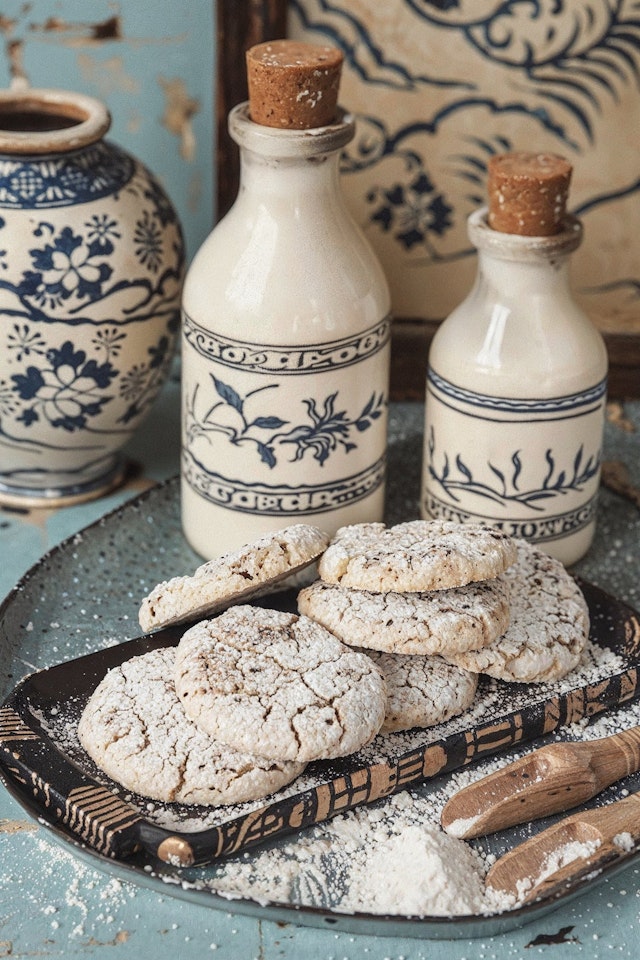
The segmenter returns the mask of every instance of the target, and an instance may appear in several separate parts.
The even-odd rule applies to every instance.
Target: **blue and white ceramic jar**
[[[0,503],[64,503],[96,497],[119,483],[123,469],[121,449],[144,420],[169,370],[177,338],[185,250],[178,218],[162,187],[142,164],[118,146],[103,139],[111,124],[107,108],[97,100],[73,92],[37,90],[0,92]]]

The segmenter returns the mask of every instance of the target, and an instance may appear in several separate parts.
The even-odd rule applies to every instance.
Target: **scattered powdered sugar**
[[[626,852],[630,852],[634,846],[634,841],[632,835],[627,831],[615,835],[613,838],[613,844],[620,849]]]

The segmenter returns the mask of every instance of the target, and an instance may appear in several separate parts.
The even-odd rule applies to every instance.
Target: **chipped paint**
[[[93,85],[104,99],[108,100],[113,92],[123,92],[135,95],[140,94],[140,83],[136,78],[127,73],[123,57],[115,56],[99,61],[89,54],[80,52],[77,57],[78,66],[85,81]]]
[[[118,946],[122,944],[127,943],[130,935],[128,931],[123,930],[118,932],[113,939],[106,941],[100,941],[93,937],[87,940],[83,945],[83,946],[89,947]]]
[[[12,84],[14,86],[21,81],[28,82],[28,78],[24,67],[23,56],[24,45],[22,40],[10,40],[7,45],[7,51],[9,63],[9,67]]]
[[[14,834],[22,832],[34,832],[38,830],[38,826],[35,822],[23,820],[7,819],[0,819],[0,833],[9,834]]]
[[[191,118],[200,111],[200,101],[188,94],[185,82],[179,78],[169,80],[159,76],[158,81],[165,98],[165,108],[162,118],[162,123],[168,131],[180,139],[180,155],[189,162],[193,161],[196,147],[196,142]]]
[[[49,34],[54,33],[65,38],[63,42],[73,45],[94,45],[112,41],[118,41],[123,39],[121,19],[118,15],[93,23],[71,23],[54,16],[50,17],[42,24],[30,24],[29,29],[34,33]]]

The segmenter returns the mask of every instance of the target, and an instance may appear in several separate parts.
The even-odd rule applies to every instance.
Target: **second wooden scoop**
[[[441,824],[448,833],[459,838],[468,839],[567,810],[590,799],[617,780],[640,769],[640,726],[607,737],[591,741],[553,743],[532,752],[461,790],[448,801],[442,811]]]
[[[525,903],[542,896],[552,893],[564,884],[575,881],[578,877],[588,875],[609,861],[624,857],[634,850],[640,838],[640,795],[632,794],[625,798],[602,807],[573,814],[526,841],[497,860],[486,875],[486,885],[511,895],[520,903]]]

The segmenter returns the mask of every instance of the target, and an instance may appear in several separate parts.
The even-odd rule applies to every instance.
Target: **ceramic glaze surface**
[[[389,352],[389,297],[386,281],[372,251],[341,202],[338,175],[338,148],[353,135],[353,122],[345,118],[335,125],[311,131],[272,130],[252,123],[241,105],[230,116],[230,129],[242,147],[242,183],[236,204],[200,249],[186,277],[183,304],[183,408],[182,503],[185,534],[194,548],[204,556],[233,549],[267,531],[307,520],[330,532],[345,523],[381,519],[384,499]]]
[[[484,209],[470,217],[470,236],[479,249],[479,274],[472,292],[442,325],[432,343],[427,378],[421,515],[462,520],[483,520],[534,543],[566,564],[575,563],[587,550],[594,535],[606,396],[607,359],[601,335],[571,298],[569,290],[568,256],[580,241],[579,225],[571,219],[562,235],[555,238],[526,238],[496,233],[487,228]]]
[[[155,178],[131,155],[105,139],[76,148],[41,154],[34,134],[34,152],[0,156],[0,303],[3,315],[0,327],[0,496],[7,502],[23,499],[65,500],[93,496],[113,483],[119,469],[119,450],[143,421],[167,375],[178,332],[180,295],[184,256],[181,229],[171,203]]]

